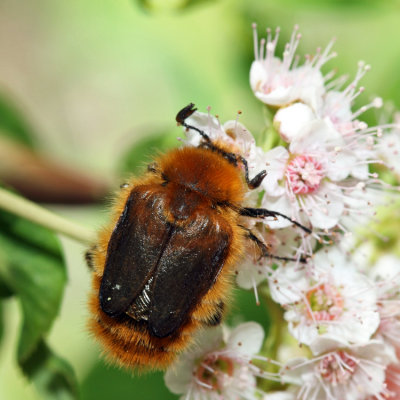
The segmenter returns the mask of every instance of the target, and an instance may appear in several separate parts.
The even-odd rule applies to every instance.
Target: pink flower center
[[[334,385],[338,384],[342,384],[349,380],[355,372],[357,364],[356,360],[343,351],[339,351],[328,355],[321,360],[317,367],[318,371],[324,380]]]
[[[292,159],[288,165],[286,171],[287,180],[294,194],[307,194],[315,192],[317,190],[324,175],[322,164],[313,157],[305,155],[300,155]]]
[[[230,358],[224,357],[209,356],[203,360],[196,370],[195,375],[199,384],[203,387],[212,390],[220,391],[223,387],[223,375],[233,376],[234,368],[234,363]]]
[[[331,285],[327,284],[323,284],[318,286],[307,292],[306,296],[309,304],[309,311],[308,309],[309,317],[318,321],[331,321],[337,319],[342,314],[343,308],[343,300],[341,295],[337,288]]]

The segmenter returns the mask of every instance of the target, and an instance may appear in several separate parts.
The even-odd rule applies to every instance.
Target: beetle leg
[[[276,220],[278,216],[288,220],[289,221],[303,230],[307,233],[312,233],[311,229],[305,226],[283,214],[279,212],[275,211],[268,210],[263,208],[253,208],[247,207],[239,210],[239,214],[243,216],[254,218],[259,218],[272,217]]]
[[[86,251],[84,256],[85,258],[86,263],[89,269],[89,270],[93,271],[95,266],[93,258],[94,254],[93,254],[97,249],[97,245],[93,245],[90,249]]]
[[[272,258],[275,259],[283,261],[292,261],[296,262],[307,263],[307,259],[303,257],[297,258],[278,256],[273,255],[269,253],[267,245],[262,241],[249,229],[243,226],[239,225],[242,229],[246,231],[247,233],[246,237],[254,242],[260,250],[261,251],[261,255],[260,259],[264,257]]]

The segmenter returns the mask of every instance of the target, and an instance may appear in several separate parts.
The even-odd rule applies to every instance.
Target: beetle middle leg
[[[97,250],[97,245],[93,245],[90,249],[86,251],[84,256],[85,258],[86,263],[89,269],[89,270],[93,271],[95,267],[95,264],[93,259],[94,255],[94,254]]]
[[[239,225],[246,233],[246,237],[255,243],[256,245],[259,249],[261,253],[261,257],[260,258],[266,257],[271,258],[278,260],[285,261],[291,261],[296,262],[307,263],[307,259],[303,257],[298,258],[279,256],[274,255],[270,253],[266,244],[255,235],[254,234],[251,230],[241,225]]]

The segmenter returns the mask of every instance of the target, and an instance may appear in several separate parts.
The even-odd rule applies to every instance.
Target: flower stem
[[[0,186],[0,208],[10,212],[54,231],[69,237],[80,242],[92,244],[95,240],[95,232],[89,229],[56,214],[28,200],[5,189]]]
[[[285,334],[286,324],[283,317],[283,311],[280,305],[274,302],[270,296],[269,289],[267,284],[263,284],[259,286],[259,292],[263,299],[268,311],[271,320],[267,337],[264,343],[261,354],[273,360],[277,360],[278,352],[279,348],[282,343]],[[282,390],[282,383],[265,380],[262,385],[262,389],[266,391],[275,390]],[[267,372],[274,373],[278,373],[280,368],[273,364],[269,364],[266,369]]]

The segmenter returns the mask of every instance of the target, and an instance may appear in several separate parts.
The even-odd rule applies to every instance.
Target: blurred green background
[[[182,135],[174,120],[176,112],[191,101],[204,111],[209,104],[222,121],[235,118],[237,110],[242,110],[241,120],[256,136],[263,128],[262,106],[253,96],[248,83],[248,74],[253,55],[251,23],[256,21],[261,35],[266,26],[283,28],[280,50],[297,22],[303,35],[299,51],[303,54],[313,52],[317,46],[325,46],[332,37],[338,38],[334,49],[340,54],[324,68],[326,72],[336,67],[339,73],[354,75],[359,60],[364,60],[373,67],[361,83],[367,88],[360,101],[361,105],[376,94],[400,107],[400,1],[394,0],[173,0],[73,0],[65,1],[43,0],[0,0],[0,107],[10,119],[5,126],[0,118],[0,137],[9,138],[32,148],[39,161],[44,192],[55,185],[45,170],[47,165],[57,165],[65,171],[73,171],[74,179],[68,190],[74,192],[74,185],[78,180],[91,194],[96,187],[96,194],[82,202],[69,192],[69,201],[52,201],[52,196],[40,198],[28,190],[26,195],[46,203],[51,208],[90,227],[99,227],[107,218],[106,207],[102,201],[105,193],[118,186],[122,176],[135,171],[155,149],[174,146],[176,137]],[[78,376],[82,400],[175,398],[164,386],[161,373],[134,377],[103,362],[97,347],[86,332],[86,302],[90,277],[83,260],[84,247],[62,237],[69,277],[61,312],[49,336],[50,345],[73,366]],[[5,309],[5,331],[0,353],[0,399],[40,399],[32,385],[28,384],[17,367],[14,355],[20,319],[17,303],[8,299]],[[235,321],[254,319],[268,328],[268,314],[264,305],[256,307],[253,294],[238,290],[238,300],[231,318]],[[0,144],[0,180],[5,176],[23,192],[28,186],[29,177],[17,180],[19,162],[11,166],[16,157],[7,158],[9,143],[4,139]],[[18,147],[15,153],[22,157],[32,157]]]

